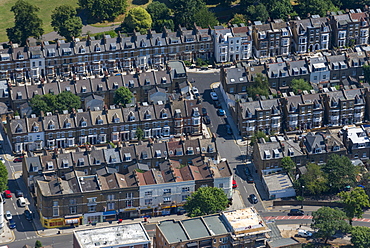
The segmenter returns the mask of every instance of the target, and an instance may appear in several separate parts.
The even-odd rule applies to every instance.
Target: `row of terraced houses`
[[[343,48],[354,45],[365,45],[369,43],[369,15],[367,10],[348,10],[348,13],[334,12],[325,17],[314,15],[304,19],[298,18],[286,22],[279,19],[266,23],[256,22],[248,26],[240,26],[234,25],[229,27],[217,26],[213,28],[203,29],[195,25],[191,31],[179,26],[177,33],[165,28],[161,34],[150,30],[147,34],[134,33],[131,37],[120,34],[116,39],[107,36],[100,40],[96,40],[90,37],[85,40],[76,39],[72,42],[66,43],[62,40],[50,42],[45,41],[38,45],[31,43],[24,47],[18,47],[16,43],[0,49],[0,79],[11,79],[19,82],[27,80],[52,79],[57,76],[68,77],[75,75],[83,76],[126,71],[131,71],[135,69],[160,68],[169,60],[181,60],[194,61],[199,58],[217,63],[240,61],[252,58],[262,58],[282,55],[287,56],[294,53],[301,54],[335,48]]]

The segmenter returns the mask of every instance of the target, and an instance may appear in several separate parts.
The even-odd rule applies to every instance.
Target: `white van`
[[[313,233],[309,231],[300,229],[299,228],[297,236],[305,238],[309,238],[312,237]]]
[[[25,207],[26,205],[26,201],[24,197],[19,197],[17,201],[19,206],[21,207]]]

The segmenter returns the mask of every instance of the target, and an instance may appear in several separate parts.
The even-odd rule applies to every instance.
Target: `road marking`
[[[22,222],[20,222],[21,225],[24,230],[24,226]],[[25,235],[27,236],[26,233]]]

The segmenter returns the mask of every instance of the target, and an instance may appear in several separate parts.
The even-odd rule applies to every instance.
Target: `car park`
[[[287,214],[290,216],[302,216],[304,215],[304,211],[299,209],[291,209],[289,213]]]
[[[257,204],[258,202],[258,200],[255,194],[251,194],[249,197],[251,203],[253,204]]]
[[[212,100],[217,101],[218,99],[218,97],[216,93],[215,92],[211,92],[210,95]]]
[[[14,220],[12,219],[10,220],[9,221],[9,228],[11,229],[15,229],[16,228],[16,224]]]
[[[222,109],[218,109],[217,112],[218,115],[221,116],[225,116],[225,111]]]
[[[5,190],[4,193],[4,197],[7,198],[11,198],[12,197],[11,192],[10,190]]]
[[[5,217],[8,221],[12,219],[12,215],[10,211],[6,211],[5,216]]]
[[[24,195],[22,191],[20,190],[16,190],[15,192],[15,196],[18,198],[19,197],[23,197]]]
[[[26,209],[24,212],[24,214],[27,220],[30,221],[32,220],[32,214],[30,210]]]
[[[208,115],[207,110],[206,108],[202,108],[202,114],[203,116],[207,116]]]
[[[209,116],[204,116],[203,118],[203,122],[208,125],[209,124],[211,123],[211,120]]]

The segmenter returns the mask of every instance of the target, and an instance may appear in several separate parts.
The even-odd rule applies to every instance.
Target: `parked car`
[[[254,179],[253,178],[251,175],[247,175],[246,178],[247,183],[254,183]]]
[[[12,215],[10,211],[6,211],[5,216],[8,221],[12,219]]]
[[[232,187],[233,189],[237,188],[238,184],[237,186],[236,180],[233,179],[232,182]]]
[[[299,229],[297,235],[299,237],[308,238],[312,237],[313,233],[309,231],[305,230]]]
[[[209,116],[204,116],[203,118],[203,122],[207,125],[211,123],[211,120]]]
[[[10,220],[9,221],[9,228],[11,229],[15,229],[16,228],[16,224],[14,220],[12,219]]]
[[[18,198],[19,197],[23,197],[24,195],[22,191],[20,190],[16,190],[15,192],[15,196]]]
[[[221,116],[225,116],[225,110],[221,109],[218,109],[217,112],[218,115]]]
[[[287,214],[290,216],[302,216],[304,215],[304,211],[299,209],[291,209],[289,213]]]
[[[24,158],[18,157],[14,159],[13,162],[22,162],[22,159]]]
[[[208,115],[207,110],[206,108],[202,108],[202,114],[203,116],[207,116]]]
[[[232,135],[233,133],[230,125],[226,125],[227,133],[228,135]]]
[[[182,215],[186,213],[186,210],[184,208],[180,207],[179,209],[178,207],[177,214],[178,215]]]
[[[196,87],[192,87],[192,91],[195,96],[199,96],[199,91]]]
[[[11,198],[12,197],[11,192],[10,190],[5,190],[4,193],[4,197],[7,198]]]
[[[218,97],[216,93],[215,92],[211,92],[210,95],[212,100],[217,101],[218,99]]]
[[[24,212],[24,214],[27,220],[31,221],[32,219],[32,212],[31,214],[30,210],[26,209]]]
[[[253,204],[257,204],[258,202],[258,200],[256,196],[254,195],[256,194],[250,194],[249,198],[251,203]]]

